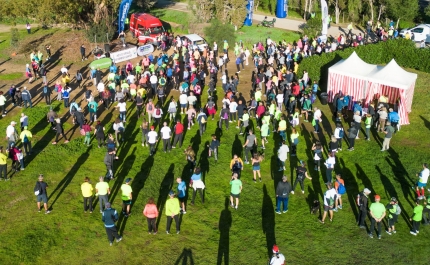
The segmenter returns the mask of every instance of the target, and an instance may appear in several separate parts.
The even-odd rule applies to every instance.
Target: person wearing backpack
[[[368,197],[371,192],[368,188],[365,188],[362,192],[357,195],[357,205],[359,209],[359,214],[357,222],[360,228],[362,229],[366,228],[365,224],[365,220],[368,212]]]
[[[69,107],[69,100],[71,88],[69,87],[65,87],[67,88],[63,89],[62,93],[62,97],[64,101],[64,107],[67,108]]]
[[[337,196],[336,190],[333,188],[332,183],[327,183],[327,190],[324,194],[323,201],[324,199],[324,212],[322,218],[323,219],[318,220],[321,222],[320,223],[324,224],[324,221],[327,216],[327,212],[329,212],[329,218],[331,223],[333,220],[333,207],[334,207]]]
[[[395,227],[395,223],[397,223],[398,216],[400,215],[401,211],[401,209],[396,198],[394,197],[392,197],[390,201],[387,205],[386,208],[388,211],[388,230],[386,230],[386,233],[390,235],[392,235],[392,233],[396,233]]]
[[[293,185],[293,187],[291,193],[292,194],[293,194],[297,184],[300,183],[302,194],[304,194],[304,182],[305,178],[312,180],[312,178],[308,175],[306,167],[306,163],[304,161],[300,161],[300,165],[296,168],[296,179]]]
[[[229,110],[225,104],[223,104],[223,107],[221,111],[220,112],[220,117],[219,126],[222,131],[222,125],[223,121],[224,121],[226,128],[227,131],[229,128],[229,124],[228,120],[229,114]]]
[[[112,208],[111,209],[111,205],[108,201],[105,205],[105,209],[102,214],[102,220],[104,224],[107,235],[110,245],[111,247],[113,243],[113,239],[116,238],[116,242],[120,242],[123,238],[118,234],[117,229],[114,222],[118,221],[118,214],[116,210]]]
[[[23,143],[23,146],[26,153],[26,155],[31,155],[32,151],[31,138],[32,140],[32,133],[28,130],[28,126],[24,126],[23,130],[20,135],[21,142]]]
[[[344,130],[341,123],[337,123],[336,126],[334,133],[334,135],[337,140],[338,146],[338,150],[341,151],[342,151],[342,140],[344,136]]]
[[[153,113],[154,120],[155,120],[154,124],[155,126],[159,125],[161,128],[161,120],[163,113],[163,111],[159,105],[157,104],[155,107],[155,109]]]
[[[233,157],[233,158],[230,163],[230,167],[232,174],[236,174],[235,173],[238,175],[238,179],[240,179],[241,173],[241,172],[243,169],[243,163],[242,159],[235,154]]]
[[[334,210],[336,212],[339,210],[337,209],[342,209],[342,200],[341,196],[346,193],[346,189],[345,186],[344,181],[341,177],[341,174],[339,173],[336,174],[335,189],[337,193]]]
[[[199,127],[200,137],[204,133],[206,129],[206,125],[208,118],[206,114],[205,115],[204,110],[205,109],[201,108],[199,114],[197,116],[197,122],[199,123]]]
[[[37,181],[34,189],[34,193],[37,197],[37,203],[38,211],[39,213],[41,209],[40,205],[42,201],[45,210],[45,214],[49,214],[50,212],[48,208],[48,202],[47,187],[48,187],[47,183],[43,181],[44,177],[43,178],[43,174],[40,174]]]

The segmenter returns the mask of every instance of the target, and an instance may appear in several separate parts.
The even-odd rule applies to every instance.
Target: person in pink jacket
[[[149,235],[150,234],[157,234],[156,223],[156,217],[157,219],[159,213],[156,205],[155,205],[153,197],[150,197],[143,211],[143,215],[147,218],[148,228]]]

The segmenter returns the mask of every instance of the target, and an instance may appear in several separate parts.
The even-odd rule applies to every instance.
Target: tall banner
[[[120,5],[118,19],[118,34],[122,32],[124,29],[125,21],[128,15],[129,10],[132,2],[132,0],[122,0],[121,4]]]
[[[276,17],[279,18],[285,18],[287,17],[288,9],[288,0],[277,0],[276,11]]]
[[[321,31],[322,35],[327,35],[328,25],[328,8],[326,0],[321,0],[321,4],[322,20],[322,29]]]
[[[247,11],[247,15],[244,22],[244,25],[249,26],[253,25],[252,24],[253,17],[254,1],[254,0],[248,0],[248,4],[246,6]]]

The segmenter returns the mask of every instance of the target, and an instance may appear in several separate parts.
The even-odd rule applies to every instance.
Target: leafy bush
[[[430,58],[430,49],[418,49],[412,41],[404,39],[396,39],[369,45],[359,46],[356,48],[349,48],[330,53],[324,53],[320,56],[313,56],[303,59],[299,66],[299,76],[301,77],[304,70],[308,71],[309,77],[313,80],[319,80],[320,86],[325,86],[327,84],[328,68],[340,61],[347,58],[355,51],[359,57],[367,63],[376,64],[387,64],[394,58],[399,65],[406,68],[410,68],[425,72],[430,73],[430,61],[423,58]]]
[[[306,35],[310,37],[318,36],[321,32],[322,28],[321,15],[317,14],[314,18],[310,18],[306,23],[300,26],[301,30],[302,30],[304,35]]]
[[[113,36],[118,33],[116,32],[117,28],[113,26],[113,23],[109,22],[111,21],[107,19],[103,19],[98,23],[92,23],[87,30],[86,29],[85,35],[89,42],[93,43],[95,40],[95,36],[96,38],[96,42],[106,42],[106,35],[108,32],[109,40],[113,39]]]
[[[19,33],[17,28],[11,28],[11,38],[10,43],[12,47],[17,47],[19,40]]]
[[[208,27],[204,28],[204,31],[205,37],[209,44],[211,44],[215,41],[217,42],[219,46],[219,50],[221,50],[223,41],[226,40],[229,44],[230,47],[234,47],[234,43],[236,42],[236,33],[234,30],[233,26],[229,24],[224,24],[219,21],[219,20],[213,19],[215,20],[211,20],[211,24]]]

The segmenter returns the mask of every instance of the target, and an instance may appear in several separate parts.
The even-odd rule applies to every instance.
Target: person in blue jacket
[[[112,64],[109,69],[111,73],[116,73],[117,71],[117,67],[113,61]]]
[[[390,108],[389,110],[388,119],[391,123],[391,125],[394,129],[395,130],[394,132],[398,131],[397,130],[397,126],[400,119],[399,114],[392,109],[394,108]]]
[[[353,113],[356,113],[358,111],[360,112],[360,116],[362,116],[362,109],[361,102],[357,101],[356,101],[353,107]]]
[[[116,210],[112,208],[111,209],[111,205],[108,201],[105,205],[105,209],[102,214],[102,220],[104,224],[110,245],[112,247],[113,239],[116,238],[116,242],[120,242],[123,238],[118,234],[117,229],[115,225],[115,223],[118,219],[118,214]]]

